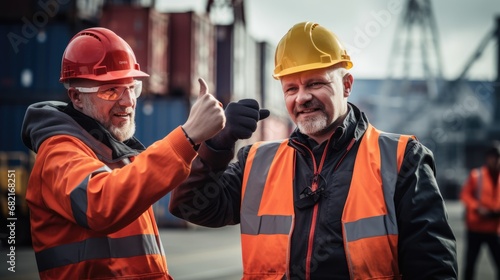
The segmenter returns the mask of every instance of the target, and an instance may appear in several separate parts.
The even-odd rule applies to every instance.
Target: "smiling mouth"
[[[126,113],[117,113],[113,115],[116,117],[125,118],[130,117],[130,114]]]
[[[298,112],[297,115],[298,116],[300,115],[313,113],[317,111],[319,111],[319,109],[315,109],[311,108],[312,109],[306,109]]]

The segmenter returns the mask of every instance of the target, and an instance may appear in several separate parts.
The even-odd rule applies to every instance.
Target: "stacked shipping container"
[[[137,60],[142,70],[150,74],[150,78],[144,81],[144,89],[145,93],[164,95],[167,94],[168,81],[167,76],[168,69],[167,60],[168,41],[167,34],[169,19],[167,14],[160,13],[155,10],[150,8],[120,5],[106,5],[103,9],[100,26],[108,28],[112,30],[126,41],[134,51]]]

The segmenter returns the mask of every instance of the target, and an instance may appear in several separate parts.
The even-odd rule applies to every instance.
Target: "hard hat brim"
[[[74,78],[81,79],[85,79],[97,81],[103,81],[101,82],[128,78],[148,78],[150,75],[146,73],[139,70],[133,69],[129,69],[127,70],[111,71],[101,75],[88,74],[86,75],[79,75],[78,77],[74,77]],[[64,82],[68,80],[72,79],[72,77],[67,77],[64,79],[60,79],[60,82]]]
[[[297,66],[295,67],[291,67],[280,71],[274,70],[279,73],[277,74],[273,74],[273,77],[278,80],[279,79],[284,76],[297,73],[306,71],[311,70],[326,68],[343,62],[346,63],[346,69],[350,69],[353,65],[351,61],[346,59],[347,60],[341,60],[335,61],[332,63],[315,63]]]

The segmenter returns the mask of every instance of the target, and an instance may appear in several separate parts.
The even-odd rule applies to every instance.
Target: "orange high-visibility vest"
[[[398,266],[398,231],[393,196],[406,145],[411,136],[392,134],[381,132],[369,125],[361,141],[356,157],[349,193],[345,204],[342,218],[344,246],[351,279],[365,279],[372,278],[397,279],[401,278]],[[279,142],[258,142],[251,147],[247,159],[244,172],[242,187],[241,222],[241,236],[244,274],[243,279],[282,279],[288,268],[288,257],[290,237],[294,224],[293,186],[295,163],[295,151],[286,140]]]
[[[466,221],[468,229],[476,232],[493,233],[498,232],[500,235],[500,219],[485,218],[477,212],[477,208],[480,206],[484,207],[490,210],[500,211],[500,185],[495,187],[486,166],[474,169],[470,172],[469,178],[463,188],[461,195],[462,200],[466,206]]]

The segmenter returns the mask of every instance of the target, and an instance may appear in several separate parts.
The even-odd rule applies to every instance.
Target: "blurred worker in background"
[[[467,280],[474,279],[476,262],[478,258],[480,250],[483,244],[487,244],[496,269],[497,280],[500,279],[500,182],[499,178],[500,174],[500,142],[494,140],[486,151],[484,165],[471,171],[468,178],[463,187],[461,194],[461,199],[466,209],[466,245],[464,279]]]
[[[168,272],[166,260],[151,205],[181,183],[188,175],[196,152],[193,146],[210,138],[224,127],[225,121],[224,111],[220,104],[207,90],[205,82],[200,80],[200,95],[192,107],[187,122],[146,149],[134,136],[135,126],[134,118],[137,100],[141,93],[142,81],[150,75],[141,71],[131,48],[124,40],[108,29],[102,28],[90,28],[80,32],[71,39],[63,55],[60,81],[65,85],[71,102],[42,102],[31,105],[26,112],[22,130],[22,138],[26,146],[38,154],[29,181],[26,197],[30,209],[32,238],[40,279],[172,279]]]
[[[258,104],[251,106],[254,110],[241,110],[242,102],[228,104],[226,111],[226,127],[212,139],[202,143],[188,179],[171,193],[170,209],[173,214],[196,224],[211,227],[240,224],[243,260],[244,279],[457,279],[456,240],[448,223],[446,209],[435,178],[433,153],[414,137],[383,132],[374,128],[363,113],[347,100],[351,93],[354,79],[348,71],[353,65],[346,51],[333,33],[322,26],[311,22],[303,22],[295,25],[283,36],[276,49],[274,77],[280,80],[287,109],[297,128],[287,140],[270,142],[258,142],[240,149],[235,162],[231,163],[235,141],[250,136],[256,121],[261,115]]]

